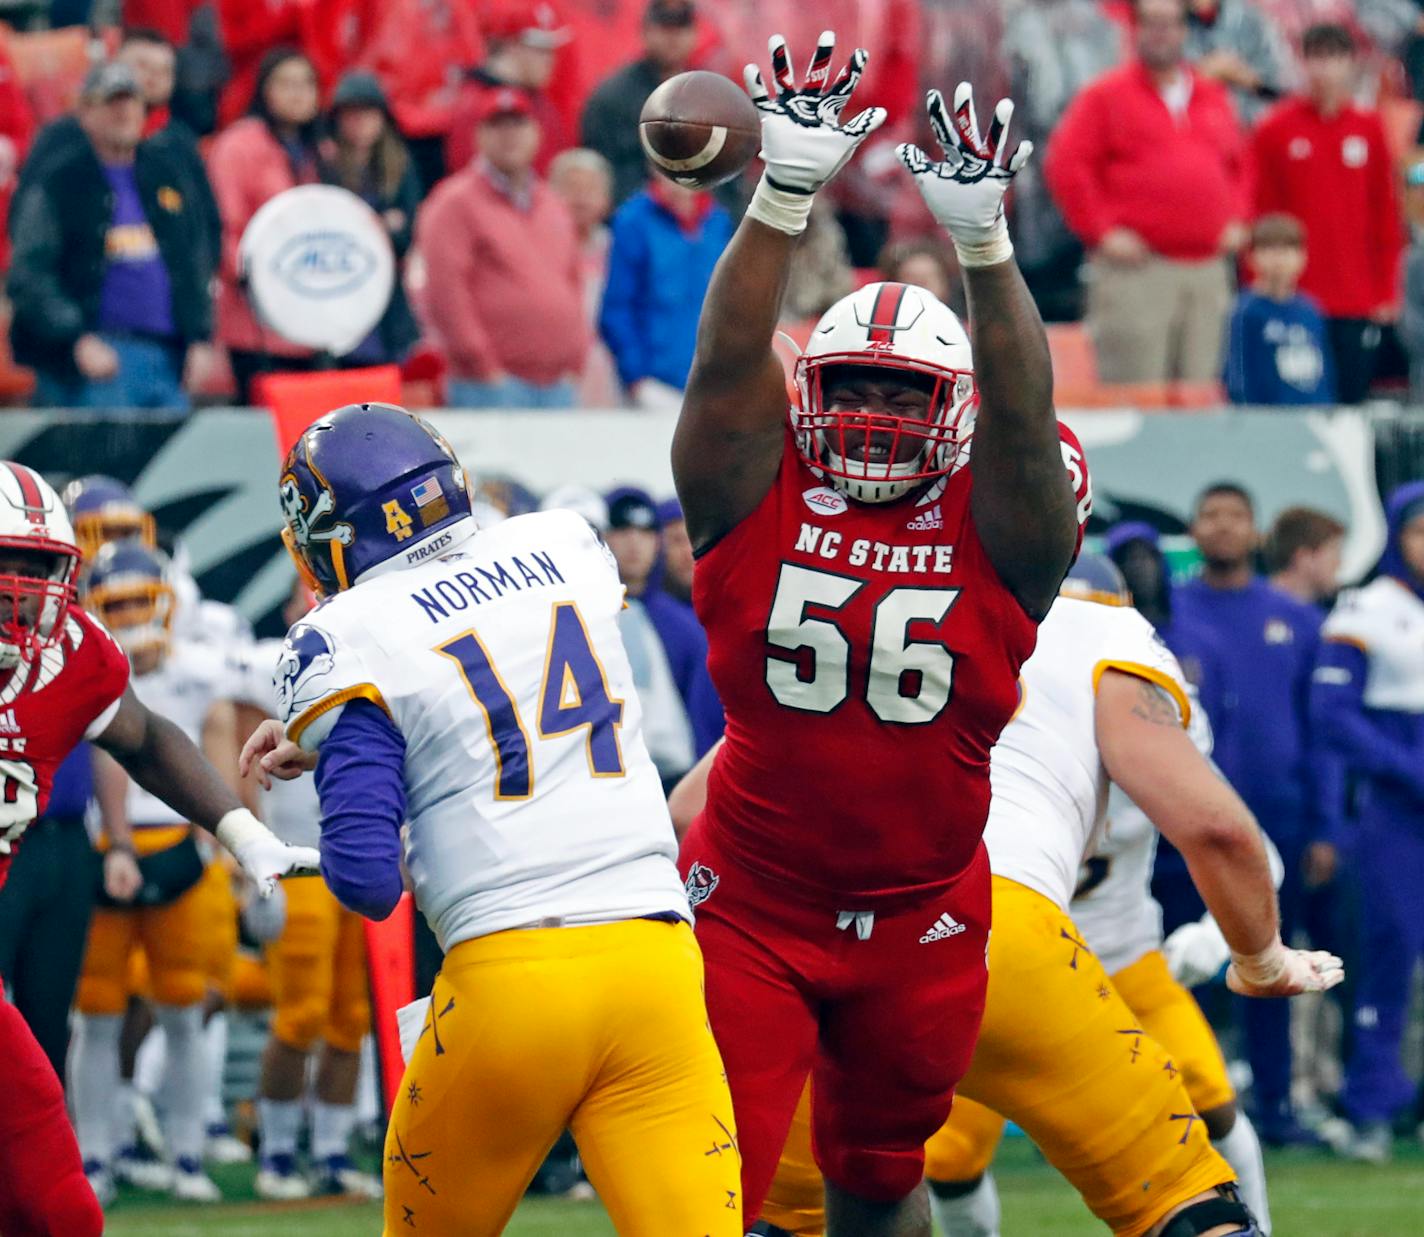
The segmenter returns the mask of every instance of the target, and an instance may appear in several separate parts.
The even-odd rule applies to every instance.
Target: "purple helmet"
[[[280,476],[279,495],[286,526],[282,536],[306,584],[322,597],[344,590],[381,564],[415,565],[455,544],[455,526],[472,519],[472,498],[466,475],[447,442],[425,421],[398,407],[378,402],[340,407],[309,426],[288,453]]]
[[[1084,552],[1077,558],[1060,587],[1060,595],[1115,606],[1128,606],[1132,605],[1131,596],[1121,572],[1111,559],[1104,555]]]
[[[150,548],[157,546],[154,519],[136,500],[127,485],[112,477],[100,474],[90,474],[72,481],[62,490],[61,499],[69,513],[79,547],[85,560],[91,560],[101,547],[109,542],[137,538]]]

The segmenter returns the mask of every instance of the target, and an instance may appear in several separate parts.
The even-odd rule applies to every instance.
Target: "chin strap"
[[[1193,1203],[1174,1216],[1158,1237],[1196,1237],[1217,1227],[1228,1224],[1237,1225],[1231,1237],[1264,1237],[1251,1212],[1240,1199],[1235,1184],[1216,1187],[1222,1196]]]

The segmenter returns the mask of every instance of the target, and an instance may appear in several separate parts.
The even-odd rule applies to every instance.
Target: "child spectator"
[[[228,348],[241,403],[250,402],[252,378],[271,369],[309,369],[313,365],[311,350],[288,342],[260,324],[239,283],[237,251],[242,232],[260,207],[279,193],[298,184],[315,183],[319,178],[317,143],[319,111],[317,76],[312,62],[302,53],[286,47],[270,52],[261,64],[251,115],[230,126],[213,141],[209,154],[209,173],[223,222],[223,247],[218,298],[218,337]]]
[[[614,358],[622,384],[636,405],[645,408],[679,407],[693,356],[700,311],[716,263],[735,228],[729,215],[706,193],[679,186],[656,175],[615,213],[612,224],[613,238],[599,328]]]
[[[1248,261],[1253,278],[1250,289],[1239,294],[1230,322],[1225,380],[1230,401],[1239,405],[1319,405],[1334,402],[1335,384],[1324,320],[1316,303],[1297,288],[1306,260],[1304,228],[1293,216],[1278,213],[1260,217],[1252,229]]]
[[[355,69],[342,77],[332,97],[330,116],[331,137],[323,144],[323,179],[344,188],[365,200],[384,222],[398,263],[402,261],[412,242],[415,217],[421,198],[421,182],[406,146],[393,126],[384,92],[374,74]],[[349,365],[370,365],[401,362],[420,335],[405,295],[401,278],[397,277],[384,316],[370,336],[342,360]]]

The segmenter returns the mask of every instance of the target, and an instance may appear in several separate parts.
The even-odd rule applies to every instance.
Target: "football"
[[[760,149],[760,125],[757,110],[743,89],[728,78],[709,71],[688,71],[668,79],[649,96],[641,112],[639,127],[641,143],[650,161],[664,176],[685,187],[706,189],[736,177]]]

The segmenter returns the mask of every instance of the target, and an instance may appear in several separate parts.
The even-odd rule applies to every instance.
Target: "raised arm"
[[[1282,996],[1332,987],[1344,977],[1340,960],[1331,955],[1290,949],[1281,942],[1274,882],[1260,829],[1248,808],[1201,754],[1185,730],[1178,704],[1157,684],[1119,670],[1107,670],[1100,680],[1095,715],[1098,747],[1107,773],[1183,854],[1193,880],[1231,948],[1232,964],[1226,981],[1234,991],[1251,996]]]
[[[930,91],[927,103],[930,121],[945,157],[937,163],[916,146],[903,145],[897,150],[933,214],[953,239],[965,281],[979,400],[971,459],[974,481],[972,508],[977,532],[1001,578],[1032,618],[1046,615],[1074,553],[1077,540],[1076,500],[1065,473],[1052,397],[1052,371],[1046,335],[1034,303],[1014,259],[1002,203],[1011,181],[1032,154],[1032,143],[1022,142],[1010,153],[1006,137],[1014,109],[1010,100],[999,101],[986,136],[980,136],[969,83],[959,84],[951,116],[939,91]]]
[[[775,35],[770,42],[776,97],[770,97],[756,66],[746,66],[746,86],[762,117],[762,157],[766,168],[742,222],[716,268],[703,307],[694,359],[672,448],[674,477],[694,549],[706,548],[751,513],[771,486],[781,457],[787,408],[785,375],[772,349],[796,238],[805,230],[814,194],[844,166],[860,143],[884,121],[883,109],[871,109],[842,124],[841,115],[865,66],[867,53],[858,48],[835,83],[828,88],[835,36],[823,33],[803,86],[796,88],[784,39]]]

